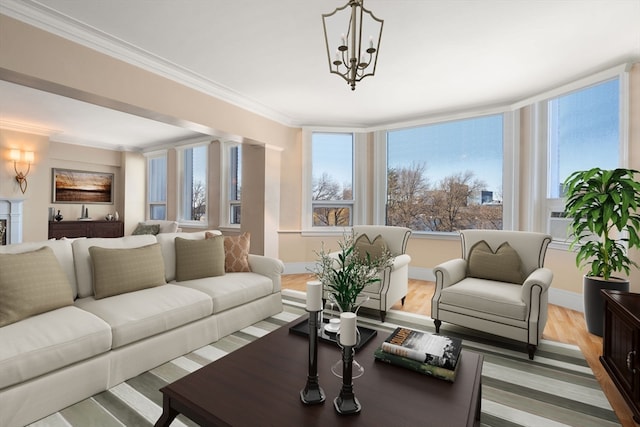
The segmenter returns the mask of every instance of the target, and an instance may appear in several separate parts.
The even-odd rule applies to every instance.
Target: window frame
[[[167,220],[167,212],[168,206],[167,202],[168,192],[168,150],[163,150],[144,153],[146,160],[146,200],[145,219],[151,219],[151,206],[164,206],[164,211],[165,213],[164,218],[154,218],[157,220]],[[165,182],[164,201],[158,200],[151,200],[150,194],[151,184],[151,169],[150,164],[152,160],[160,159],[161,158],[165,158],[165,169],[164,173]]]
[[[366,219],[364,214],[367,201],[366,196],[366,179],[368,168],[365,162],[358,161],[359,158],[366,158],[367,154],[366,146],[367,138],[366,134],[351,129],[312,127],[303,127],[302,134],[303,145],[302,202],[301,214],[302,218],[302,235],[343,235],[346,229],[352,226],[313,226],[313,209],[314,205],[330,204],[331,206],[340,205],[346,205],[351,207],[351,225],[363,224]],[[352,134],[353,148],[352,169],[353,173],[352,190],[352,201],[339,200],[335,201],[312,201],[313,174],[312,143],[313,133],[323,133]]]
[[[232,210],[233,206],[242,206],[241,195],[239,200],[231,200],[232,173],[233,171],[231,165],[231,149],[236,148],[240,151],[240,159],[242,159],[242,154],[243,144],[235,141],[226,141],[221,144],[222,148],[221,183],[222,183],[221,194],[221,199],[222,203],[220,203],[221,213],[220,211],[221,222],[225,228],[238,229],[241,227],[241,223],[235,224],[231,222],[232,216]],[[242,164],[240,167],[240,171],[242,171]]]
[[[208,176],[210,168],[210,164],[209,160],[211,151],[211,142],[208,138],[206,141],[201,141],[188,143],[176,147],[177,192],[177,220],[181,226],[192,228],[208,228],[209,204],[209,187]],[[183,190],[185,185],[184,155],[186,150],[200,147],[206,147],[205,164],[205,211],[203,221],[197,221],[183,218],[185,214],[184,209],[185,198]]]
[[[448,116],[436,117],[395,126],[376,131],[374,135],[374,159],[373,163],[375,169],[373,187],[373,216],[374,224],[382,225],[386,224],[387,172],[387,141],[388,131],[441,124],[451,122],[469,120],[490,116],[502,115],[503,127],[502,131],[503,135],[502,148],[503,154],[502,169],[503,217],[503,230],[518,229],[518,194],[519,182],[517,170],[519,165],[520,146],[519,142],[520,122],[517,112],[502,108],[497,108],[478,112]],[[412,236],[421,237],[435,237],[447,239],[458,239],[458,232],[450,232],[420,231],[412,230]]]
[[[619,126],[618,167],[629,167],[629,75],[627,65],[622,65],[576,81],[538,96],[531,104],[531,137],[534,155],[530,156],[530,167],[535,173],[536,186],[532,189],[532,193],[539,202],[527,218],[532,230],[551,234],[553,228],[568,226],[568,219],[551,217],[564,210],[565,198],[552,198],[548,197],[550,162],[548,128],[548,104],[551,100],[580,91],[617,78],[619,82],[618,86],[619,94]],[[550,248],[569,250],[570,240],[553,237]]]

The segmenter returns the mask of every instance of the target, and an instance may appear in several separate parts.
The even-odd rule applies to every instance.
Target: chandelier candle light
[[[318,353],[318,340],[319,316],[322,310],[322,285],[320,281],[311,281],[307,283],[307,300],[306,309],[309,313],[308,330],[309,328],[309,347],[308,370],[307,382],[304,389],[300,391],[300,396],[303,403],[310,405],[323,403],[325,400],[325,395],[323,390],[319,385],[317,353]]]
[[[364,0],[349,0],[345,6],[338,8],[331,13],[322,15],[325,40],[330,72],[339,75],[355,90],[356,83],[360,81],[365,77],[374,75],[376,68],[383,26],[384,21],[374,16],[372,12],[363,7]],[[338,39],[337,34],[341,34],[338,46],[334,49],[330,44],[329,39]],[[363,32],[368,37],[368,41],[363,39]],[[334,36],[328,34],[335,31]]]

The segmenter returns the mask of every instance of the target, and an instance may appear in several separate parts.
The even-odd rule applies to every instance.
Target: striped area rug
[[[496,341],[496,337],[481,334],[443,323],[441,333],[462,338],[464,349],[484,354],[481,425],[498,427],[527,426],[544,426],[607,427],[621,425],[578,347],[545,340],[539,347],[534,361],[529,361],[523,344],[507,340]],[[32,424],[36,427],[137,426],[152,426],[162,413],[162,398],[160,388],[292,321],[304,313],[304,293],[286,290],[283,296],[285,311],[154,369]],[[381,334],[390,333],[399,325],[433,333],[433,322],[427,317],[395,311],[390,311],[384,324],[379,321],[376,313],[359,312],[359,324],[378,329]],[[189,419],[179,416],[171,426],[196,426]]]

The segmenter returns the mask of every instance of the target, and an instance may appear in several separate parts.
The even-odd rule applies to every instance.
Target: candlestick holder
[[[342,366],[343,370],[342,379],[342,386],[339,396],[335,398],[333,402],[336,410],[339,414],[347,415],[350,414],[358,414],[361,410],[361,406],[353,391],[352,373],[353,363],[353,356],[355,352],[353,346],[342,346]]]
[[[352,356],[351,358],[352,362],[352,367],[351,371],[352,375],[352,380],[361,377],[364,373],[364,367]],[[339,378],[342,378],[344,370],[343,367],[343,362],[342,358],[334,363],[331,367],[332,373]],[[356,328],[356,346],[351,347],[354,354],[355,352],[355,348],[360,344],[361,340],[361,335],[360,331]],[[338,345],[342,350],[343,354],[345,348],[340,341],[340,331],[336,335],[336,341]]]
[[[309,405],[320,404],[325,401],[325,395],[323,390],[319,385],[319,379],[317,370],[318,366],[317,356],[318,352],[318,319],[321,311],[309,311],[309,345],[308,372],[307,381],[304,389],[300,391],[300,397],[303,403]]]

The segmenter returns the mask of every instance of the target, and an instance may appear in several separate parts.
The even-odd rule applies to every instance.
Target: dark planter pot
[[[594,277],[584,276],[583,281],[584,313],[588,332],[598,336],[603,336],[604,328],[604,301],[601,295],[601,290],[608,290],[629,291],[629,281],[627,280],[612,277],[607,281],[600,277]]]

